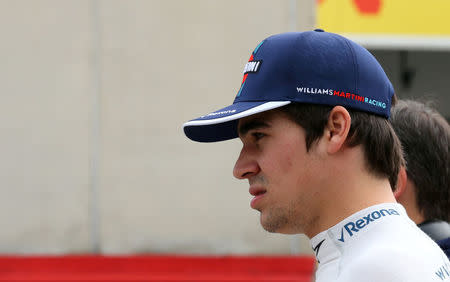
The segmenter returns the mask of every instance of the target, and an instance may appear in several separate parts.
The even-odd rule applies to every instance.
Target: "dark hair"
[[[347,109],[351,117],[351,125],[346,145],[352,147],[362,144],[366,162],[366,168],[376,176],[388,178],[392,189],[395,190],[399,170],[403,162],[401,147],[400,142],[388,120],[383,117],[355,110]],[[312,146],[314,142],[319,140],[323,133],[328,120],[329,114],[334,106],[296,103],[292,103],[280,108],[285,113],[295,122],[305,129],[306,134],[305,138],[307,150]]]
[[[415,192],[418,208],[423,214],[426,220],[437,219],[449,221],[450,201],[450,177],[449,173],[450,159],[449,151],[450,141],[450,126],[446,120],[435,110],[428,104],[410,100],[404,100],[399,102],[391,111],[391,122],[403,146],[407,175],[416,187]]]

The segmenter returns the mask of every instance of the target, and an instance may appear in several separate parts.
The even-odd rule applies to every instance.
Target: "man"
[[[249,180],[249,194],[254,196],[250,206],[259,211],[261,224],[267,231],[287,234],[304,233],[309,237],[319,263],[316,275],[316,282],[333,281],[450,281],[450,263],[441,249],[408,218],[402,206],[396,203],[392,190],[395,185],[402,160],[400,143],[387,119],[390,115],[391,102],[395,102],[395,95],[391,84],[377,60],[363,47],[339,35],[317,30],[299,33],[286,33],[272,36],[264,40],[256,47],[244,69],[244,79],[232,105],[183,124],[184,132],[192,141],[213,142],[239,137],[244,144],[233,171],[235,177]]]
[[[450,144],[450,127],[447,121],[436,111],[426,104],[410,100],[399,101],[399,103],[391,110],[391,122],[401,142],[406,163],[406,168],[402,166],[400,170],[397,188],[394,194],[398,202],[404,206],[409,217],[427,234],[440,245],[446,254],[450,257],[450,154],[449,150]]]

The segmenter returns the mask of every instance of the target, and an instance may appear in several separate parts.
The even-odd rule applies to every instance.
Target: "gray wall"
[[[2,227],[0,234],[0,252],[69,252],[89,250],[89,161],[90,149],[91,97],[95,94],[92,85],[92,39],[90,3],[86,1],[0,1],[0,93],[1,97],[0,110],[2,117],[0,121],[0,187],[2,196],[0,200],[0,223]]]
[[[232,102],[242,79],[242,69],[251,52],[262,39],[272,34],[292,30],[311,29],[314,24],[314,1],[287,0],[217,1],[204,0],[188,1],[106,1],[54,0],[14,1],[0,1],[0,79],[1,111],[0,132],[0,188],[3,196],[0,200],[0,253],[77,253],[92,252],[115,253],[158,252],[196,253],[274,253],[311,252],[305,236],[285,236],[266,233],[259,225],[258,213],[250,209],[247,184],[233,179],[231,171],[241,145],[237,140],[215,144],[197,144],[186,139],[181,130],[181,124],[189,119]]]

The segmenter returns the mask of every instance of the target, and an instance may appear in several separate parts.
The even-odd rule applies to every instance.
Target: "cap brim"
[[[239,102],[206,115],[190,121],[183,124],[183,129],[187,137],[193,141],[204,142],[213,142],[222,141],[238,137],[237,128],[238,119],[287,105],[291,101],[271,101],[269,102]]]

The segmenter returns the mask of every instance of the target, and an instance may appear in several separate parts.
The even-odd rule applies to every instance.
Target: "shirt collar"
[[[357,239],[370,229],[375,226],[390,218],[394,218],[402,215],[406,216],[406,211],[399,203],[383,203],[366,208],[355,213],[328,229],[319,233],[310,240],[311,246],[315,254],[317,261],[322,264],[331,260],[338,258],[342,252],[344,247],[352,241]]]

